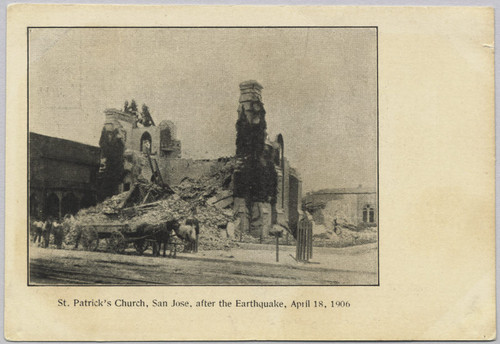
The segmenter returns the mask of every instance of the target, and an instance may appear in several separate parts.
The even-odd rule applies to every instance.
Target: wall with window
[[[376,206],[377,204],[376,193],[371,193],[367,194],[358,194],[358,222],[363,223],[374,226],[378,224],[378,210]]]
[[[134,128],[132,131],[132,136],[130,142],[126,145],[129,149],[155,155],[159,155],[160,149],[160,128],[153,126],[148,127],[144,127]]]
[[[314,221],[318,224],[330,225],[334,218],[356,225],[376,226],[378,222],[377,198],[375,189],[363,188],[354,188],[350,189],[347,188],[343,189],[329,189],[308,193],[303,200],[303,205],[308,212],[312,215]]]

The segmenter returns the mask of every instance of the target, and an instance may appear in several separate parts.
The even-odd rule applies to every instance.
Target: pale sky
[[[263,84],[262,96],[265,107],[269,138],[273,139],[281,132],[284,137],[286,156],[302,177],[304,193],[311,190],[337,187],[376,186],[377,98],[376,29],[318,28],[235,28],[84,29],[30,29],[30,58],[30,131],[72,140],[97,146],[104,121],[104,109],[109,108],[122,108],[125,100],[135,99],[140,108],[145,102],[157,124],[166,119],[173,121],[177,127],[177,137],[182,141],[183,157],[198,159],[235,155],[235,134],[240,82],[251,79]]]

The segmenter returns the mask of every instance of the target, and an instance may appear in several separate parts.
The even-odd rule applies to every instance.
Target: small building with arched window
[[[375,188],[372,188],[359,186],[358,188],[344,188],[326,189],[307,193],[303,200],[303,206],[312,216],[315,223],[328,226],[333,219],[342,220],[353,225],[378,226],[378,220],[377,195]]]

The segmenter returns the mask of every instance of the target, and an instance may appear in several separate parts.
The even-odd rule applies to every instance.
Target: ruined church
[[[284,137],[280,134],[272,141],[268,138],[264,106],[262,99],[262,86],[257,82],[252,80],[239,84],[240,92],[236,123],[236,157],[211,160],[197,160],[182,158],[181,153],[181,143],[174,123],[167,120],[161,121],[157,127],[148,113],[145,119],[143,114],[126,107],[122,110],[108,109],[104,111],[105,119],[100,141],[101,153],[100,171],[98,175],[98,188],[102,194],[101,199],[118,193],[130,190],[134,183],[143,180],[175,186],[182,182],[186,177],[196,179],[214,171],[227,159],[235,159],[237,167],[234,172],[230,187],[223,200],[215,200],[214,205],[233,209],[237,218],[237,225],[241,231],[248,232],[255,236],[266,237],[276,225],[295,232],[299,218],[301,202],[301,180],[296,170],[291,167],[285,156]]]

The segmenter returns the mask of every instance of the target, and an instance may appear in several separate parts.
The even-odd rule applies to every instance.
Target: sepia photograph
[[[29,27],[28,32],[29,206],[28,285],[355,285],[378,286],[378,114],[377,27]]]
[[[11,4],[7,10],[6,73],[5,256],[4,337],[13,341],[390,341],[494,340],[496,335],[495,212],[495,149],[494,8],[478,7],[76,5]]]

